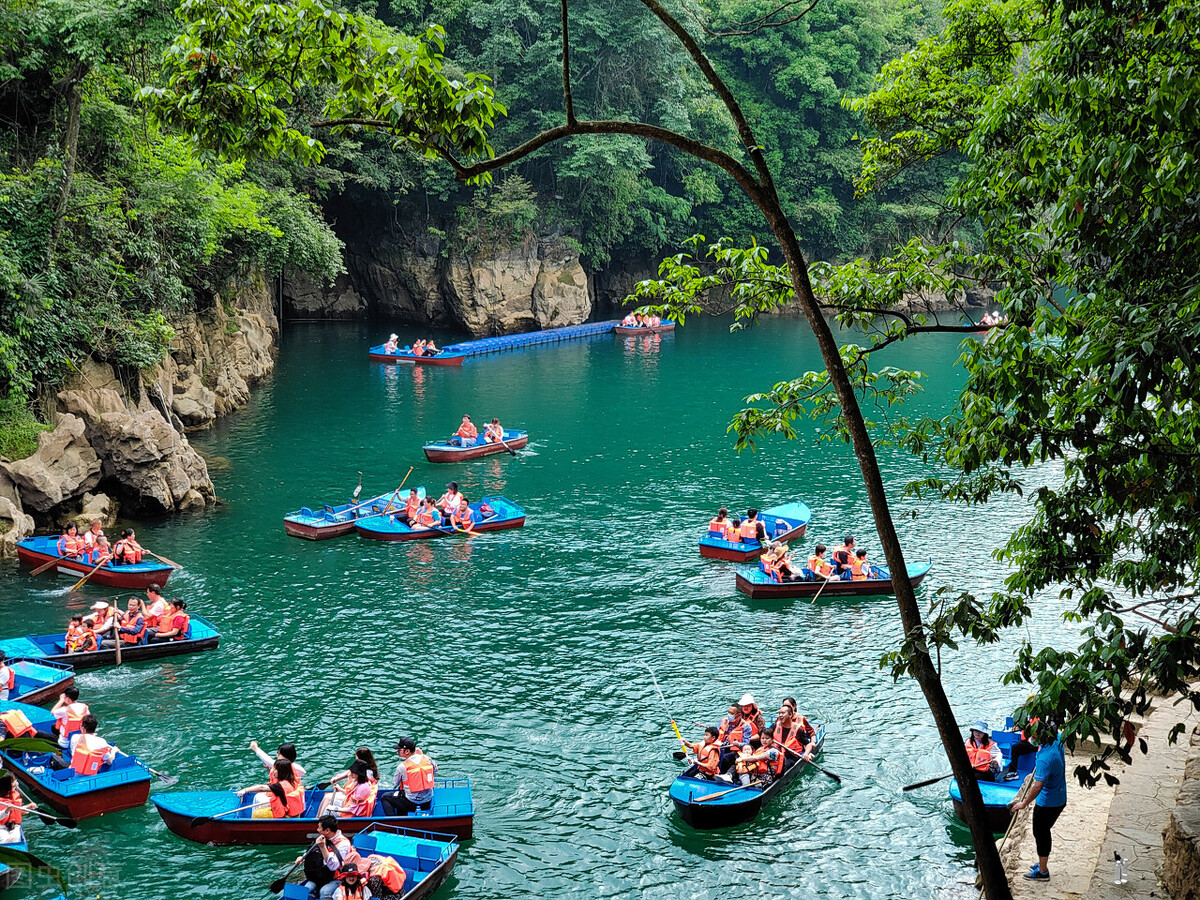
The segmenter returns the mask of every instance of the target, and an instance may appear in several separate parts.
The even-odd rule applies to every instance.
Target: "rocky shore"
[[[38,528],[52,528],[72,519],[85,522],[97,517],[111,524],[119,510],[142,517],[204,507],[215,503],[215,492],[205,461],[188,442],[187,431],[210,426],[216,418],[247,403],[253,386],[272,372],[278,325],[267,285],[258,279],[226,297],[216,297],[210,309],[183,316],[172,322],[176,335],[167,358],[150,372],[118,372],[108,365],[88,360],[53,398],[52,429],[40,434],[37,452],[14,462],[0,458],[0,557],[15,555],[15,544]]]

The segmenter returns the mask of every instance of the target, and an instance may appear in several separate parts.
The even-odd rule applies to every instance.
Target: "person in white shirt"
[[[252,740],[249,746],[268,770],[272,769],[276,759],[284,759],[291,763],[293,771],[300,780],[304,780],[305,768],[296,762],[297,752],[295,745],[291,743],[286,743],[279,745],[275,758],[271,756],[260,748],[256,741]]]

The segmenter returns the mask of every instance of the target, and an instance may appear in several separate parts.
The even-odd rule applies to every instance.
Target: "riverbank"
[[[1091,790],[1081,789],[1071,774],[1075,765],[1084,764],[1090,754],[1086,749],[1068,757],[1068,806],[1054,828],[1049,882],[1033,882],[1020,877],[1038,857],[1031,830],[1032,808],[1018,813],[1002,850],[1005,867],[1012,875],[1014,900],[1127,900],[1131,898],[1172,897],[1176,900],[1193,900],[1200,895],[1200,881],[1193,880],[1198,870],[1187,867],[1185,841],[1177,840],[1164,854],[1164,832],[1170,828],[1178,798],[1200,794],[1200,736],[1194,733],[1200,726],[1200,713],[1188,708],[1163,704],[1152,709],[1137,733],[1146,742],[1150,753],[1143,757],[1135,747],[1133,765],[1127,766],[1117,760],[1110,771],[1121,783],[1109,787],[1103,780]],[[1127,883],[1114,885],[1114,852],[1119,853],[1127,865]],[[1180,720],[1187,726],[1174,745],[1167,742],[1168,732]],[[1182,809],[1194,811],[1193,801],[1184,800]],[[1196,831],[1190,833],[1194,853]]]

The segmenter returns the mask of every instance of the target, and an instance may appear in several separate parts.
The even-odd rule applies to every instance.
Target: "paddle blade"
[[[0,844],[0,862],[17,869],[33,871],[46,875],[55,881],[64,892],[67,890],[67,880],[61,871],[28,852],[4,847]]]
[[[286,878],[280,878],[270,883],[268,887],[268,891],[274,894],[278,894],[282,892],[286,883]]]
[[[836,782],[836,783],[841,784],[842,782],[841,778],[837,775],[821,767],[817,767],[819,771]]]
[[[681,750],[679,751],[675,751],[671,754],[675,760],[684,760],[686,757],[686,753]]]
[[[908,785],[902,788],[902,791],[905,792],[931,785],[948,778],[952,777],[953,773],[948,773],[948,774],[916,783]]]

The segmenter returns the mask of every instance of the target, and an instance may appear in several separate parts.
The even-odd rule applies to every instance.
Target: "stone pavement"
[[[1032,807],[1018,814],[1000,850],[1017,900],[1128,900],[1132,898],[1167,898],[1159,880],[1162,863],[1162,834],[1178,793],[1189,752],[1191,730],[1200,725],[1200,715],[1188,706],[1164,704],[1151,711],[1139,734],[1149,745],[1149,755],[1144,757],[1134,747],[1134,766],[1126,768],[1118,759],[1111,771],[1121,782],[1114,790],[1102,782],[1090,790],[1081,789],[1071,774],[1074,766],[1086,762],[1087,752],[1067,756],[1068,804],[1054,828],[1049,882],[1032,882],[1020,877],[1037,858],[1031,827]],[[1113,850],[1126,859],[1128,883],[1113,885]],[[1167,743],[1168,731],[1180,720],[1188,727],[1173,746]]]

